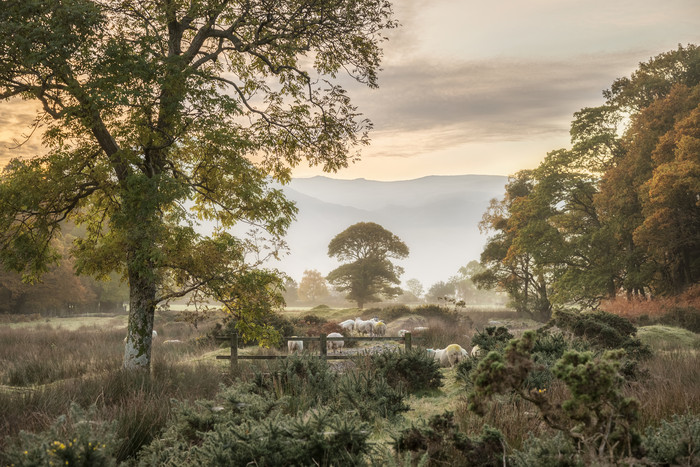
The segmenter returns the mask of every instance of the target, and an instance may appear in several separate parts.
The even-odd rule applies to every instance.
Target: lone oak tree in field
[[[279,299],[277,273],[256,268],[256,245],[233,237],[225,230],[243,220],[265,231],[269,242],[277,245],[297,211],[269,181],[289,181],[291,168],[305,159],[329,172],[346,166],[356,155],[355,148],[368,142],[369,121],[362,120],[343,89],[332,82],[343,69],[359,82],[376,88],[384,30],[395,26],[389,2],[382,0],[60,0],[8,0],[0,11],[0,100],[20,97],[41,104],[36,123],[42,129],[45,154],[29,160],[12,160],[3,171],[0,186],[0,261],[8,268],[22,272],[28,280],[36,279],[60,258],[52,244],[66,218],[84,227],[86,233],[73,244],[78,272],[102,277],[115,270],[121,272],[130,286],[130,309],[124,368],[149,368],[153,321],[156,304],[188,293],[216,298],[245,320],[245,313],[265,312],[265,303]],[[218,227],[209,237],[195,231],[196,219],[211,221]]]
[[[345,298],[357,302],[358,308],[362,309],[365,303],[380,301],[380,294],[386,298],[391,298],[402,293],[400,287],[391,286],[400,284],[400,276],[403,272],[402,268],[392,264],[389,258],[403,259],[408,256],[409,250],[405,243],[398,237],[378,224],[369,222],[360,222],[349,227],[331,240],[328,247],[328,255],[346,263],[330,272],[327,278],[330,283],[335,285],[339,291],[349,291]]]

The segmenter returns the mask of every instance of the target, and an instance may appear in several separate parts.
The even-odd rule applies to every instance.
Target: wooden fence
[[[354,341],[399,341],[404,343],[404,347],[406,351],[411,350],[413,342],[421,337],[412,337],[409,331],[402,337],[329,337],[325,334],[315,337],[282,337],[281,340],[286,343],[287,341],[319,342],[320,358],[336,360],[352,358],[355,355],[327,355],[327,341],[331,340]],[[288,355],[238,355],[238,335],[234,334],[230,336],[219,336],[215,339],[229,341],[231,351],[230,355],[218,355],[216,359],[230,359],[231,370],[236,370],[240,359],[256,359],[263,360],[288,358]]]

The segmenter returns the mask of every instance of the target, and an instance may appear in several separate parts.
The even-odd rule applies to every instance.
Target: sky
[[[548,151],[569,146],[569,127],[575,111],[603,104],[602,92],[617,78],[630,75],[640,63],[682,44],[700,44],[700,0],[492,0],[488,2],[468,0],[394,0],[394,9],[401,26],[389,33],[378,90],[356,85],[346,86],[359,111],[374,123],[370,146],[363,148],[360,162],[329,176],[346,179],[401,180],[433,175],[481,174],[509,175],[523,169],[536,167]],[[26,139],[35,110],[22,101],[0,104],[0,166],[14,156],[34,154],[40,150],[38,134]],[[296,178],[322,174],[321,169],[302,166],[294,170]],[[17,149],[14,140],[27,142]]]

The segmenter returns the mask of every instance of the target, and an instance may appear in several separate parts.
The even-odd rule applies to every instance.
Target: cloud
[[[387,67],[380,76],[379,90],[352,89],[350,93],[358,107],[375,124],[374,141],[401,137],[410,149],[406,156],[419,153],[429,148],[433,149],[472,142],[507,141],[524,141],[542,137],[567,133],[574,113],[584,107],[601,105],[604,101],[601,93],[617,78],[631,73],[645,53],[634,52],[573,57],[567,60],[520,59],[496,59],[456,63],[411,61]]]

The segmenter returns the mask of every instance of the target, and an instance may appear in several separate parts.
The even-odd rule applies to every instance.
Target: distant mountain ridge
[[[296,202],[299,212],[286,237],[291,252],[275,265],[299,282],[305,269],[316,269],[325,275],[338,266],[337,262],[327,256],[327,245],[333,237],[356,222],[376,222],[400,237],[409,246],[410,254],[407,259],[398,262],[405,270],[402,281],[417,277],[426,289],[435,282],[448,279],[471,260],[478,260],[486,238],[479,233],[478,225],[492,198],[502,198],[507,176],[461,175],[456,176],[430,176],[412,180],[384,182],[363,179],[347,180],[333,179],[321,176],[294,179],[282,188],[288,198]]]

